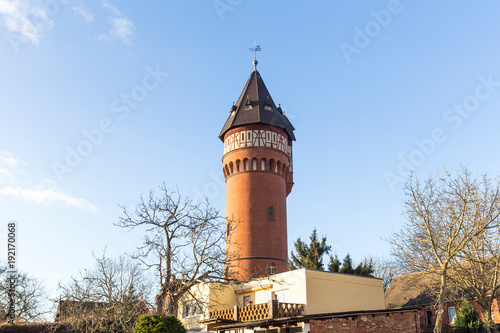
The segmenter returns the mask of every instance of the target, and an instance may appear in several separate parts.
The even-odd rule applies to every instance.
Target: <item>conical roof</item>
[[[289,140],[295,140],[294,128],[279,106],[276,106],[265,85],[260,73],[255,69],[251,74],[236,104],[231,107],[231,113],[219,135],[219,139],[223,140],[225,133],[231,129],[241,126],[251,124],[268,124],[285,130],[289,137]]]

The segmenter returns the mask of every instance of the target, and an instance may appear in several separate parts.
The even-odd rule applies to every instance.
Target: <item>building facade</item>
[[[385,302],[388,309],[416,308],[419,312],[420,324],[422,328],[431,332],[436,320],[436,304],[439,291],[438,286],[439,280],[439,276],[431,273],[425,273],[421,272],[402,275],[395,278],[385,293]],[[463,291],[452,289],[446,296],[446,300],[444,304],[443,326],[453,326],[456,313],[461,306],[461,301],[464,295]],[[495,324],[500,325],[499,297],[494,297],[492,304],[492,319]],[[474,310],[482,317],[483,315],[483,310],[476,300],[472,300],[471,304]]]
[[[179,307],[179,318],[189,332],[202,331],[230,331],[239,326],[250,328],[254,331],[265,330],[264,326],[284,325],[283,327],[293,328],[298,332],[302,332],[304,328],[302,318],[308,315],[340,313],[366,311],[378,311],[385,308],[382,280],[375,278],[307,269],[299,269],[243,282],[219,283],[205,283],[194,286],[182,301]],[[292,319],[289,325],[285,322]]]

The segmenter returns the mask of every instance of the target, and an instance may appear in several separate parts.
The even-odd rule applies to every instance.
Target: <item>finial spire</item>
[[[254,37],[254,48],[250,48],[250,50],[254,52],[254,58],[253,63],[254,67],[254,71],[256,71],[256,69],[258,62],[256,58],[256,53],[257,51],[261,51],[262,49],[260,45],[256,45],[256,40]]]

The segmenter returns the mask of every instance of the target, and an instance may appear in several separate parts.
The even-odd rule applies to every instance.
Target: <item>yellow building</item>
[[[220,283],[202,283],[192,288],[179,305],[179,311],[178,316],[188,331],[216,331],[215,327],[224,323],[255,322],[271,319],[284,318],[313,314],[340,312],[377,310],[385,309],[384,292],[381,279],[345,274],[320,271],[308,269],[299,269],[249,281],[224,284]],[[305,332],[307,330],[301,329],[297,331]]]

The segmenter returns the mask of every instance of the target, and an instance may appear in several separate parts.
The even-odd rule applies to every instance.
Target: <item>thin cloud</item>
[[[25,163],[20,160],[16,159],[12,157],[9,153],[5,152],[0,152],[0,165],[6,167],[10,169],[14,169],[18,168],[21,164],[24,164]]]
[[[76,14],[84,19],[88,22],[92,22],[94,19],[94,15],[91,13],[81,5],[82,6],[77,7],[73,7],[72,9]]]
[[[29,182],[20,180],[18,175],[26,176],[27,174],[23,167],[27,164],[14,157],[8,152],[0,152],[0,180],[2,183],[2,187],[0,187],[0,194],[18,198],[27,202],[46,205],[55,204],[66,206],[79,208],[91,212],[97,212],[98,208],[87,200],[75,197],[57,189],[54,182],[45,178],[41,178],[38,186],[26,186]]]
[[[113,28],[110,32],[111,36],[112,36],[123,42],[125,44],[130,44],[130,38],[131,38],[133,34],[134,24],[128,19],[123,17],[121,18],[112,18],[111,21]]]
[[[39,1],[33,0],[0,0],[0,18],[8,32],[27,42],[38,45],[45,32],[51,30],[53,26],[53,21],[48,15],[46,10],[41,6]]]
[[[103,6],[107,8],[117,15],[119,16],[123,16],[121,12],[122,11],[120,11],[115,7],[109,4],[108,1],[104,0],[103,2]]]
[[[110,17],[109,21],[111,25],[111,29],[109,33],[100,35],[99,38],[100,40],[111,41],[112,39],[116,39],[120,41],[126,45],[130,45],[131,38],[134,34],[135,26],[133,22],[124,15],[122,14],[120,10],[115,7],[111,5],[106,1],[103,1],[103,6],[110,10],[115,16]]]
[[[11,178],[13,178],[13,174],[9,171],[5,169],[0,169],[0,179],[2,178],[1,176],[5,176]]]
[[[76,207],[92,212],[97,212],[98,208],[86,200],[84,199],[74,197],[63,192],[52,189],[26,189],[18,186],[16,187],[10,187],[0,188],[0,193],[21,199],[27,202],[33,202],[39,204],[49,204],[53,203]]]

